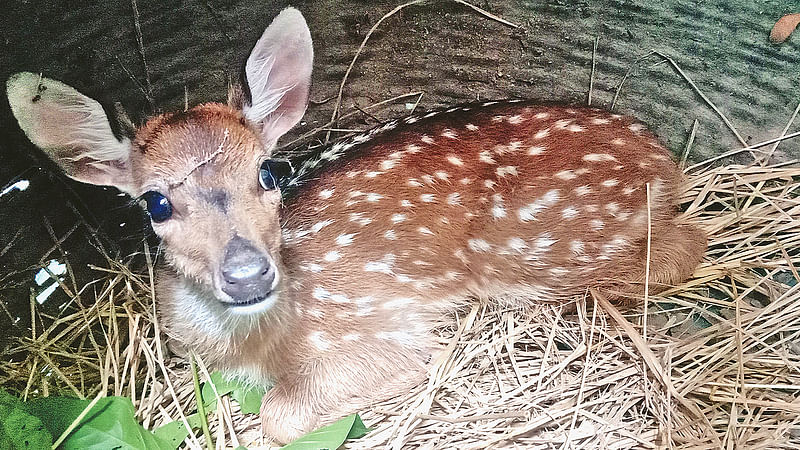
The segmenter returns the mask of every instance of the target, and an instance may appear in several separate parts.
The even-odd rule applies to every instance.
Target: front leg
[[[430,359],[430,352],[396,345],[389,347],[382,341],[379,346],[352,347],[306,361],[289,370],[278,379],[276,384],[265,396],[262,402],[261,413],[262,430],[265,436],[272,437],[281,442],[288,443],[304,434],[346,415],[357,412],[374,402],[407,392],[426,378],[426,364]]]

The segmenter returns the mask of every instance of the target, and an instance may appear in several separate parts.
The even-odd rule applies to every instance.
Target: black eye
[[[151,218],[155,222],[162,222],[168,219],[172,216],[172,207],[168,199],[161,193],[154,191],[147,191],[142,196],[146,203],[146,209]]]
[[[286,160],[268,159],[261,164],[259,171],[259,182],[262,188],[266,190],[273,190],[287,182],[289,178],[293,173],[293,169],[290,162]]]

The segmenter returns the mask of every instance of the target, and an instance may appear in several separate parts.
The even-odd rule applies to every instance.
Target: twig
[[[596,55],[599,43],[599,36],[597,36],[594,41],[591,63],[590,81],[588,94],[587,105],[591,106],[592,102],[592,98],[594,81],[596,65]]]
[[[487,17],[502,24],[509,26],[516,29],[520,28],[520,26],[504,19],[489,12],[467,2],[463,0],[452,0],[458,3],[464,5]]]
[[[143,65],[148,97],[152,94],[152,88],[147,61],[146,59],[142,33],[140,23],[138,7],[136,0],[131,0],[131,5],[133,14],[136,37],[138,49]]]

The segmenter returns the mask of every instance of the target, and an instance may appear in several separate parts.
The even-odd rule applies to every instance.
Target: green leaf
[[[186,428],[182,420],[177,420],[163,425],[152,432],[155,436],[173,445],[173,448],[177,448],[188,436],[190,431],[186,429]],[[197,414],[193,414],[187,417],[187,421],[192,429],[196,429],[200,427],[200,416]]]
[[[268,389],[260,387],[244,386],[238,388],[231,393],[232,398],[236,400],[239,403],[242,413],[249,414],[256,414],[260,412],[262,400]]]
[[[216,398],[211,384],[216,387],[217,393],[221,396],[230,394],[232,398],[238,402],[243,413],[254,414],[260,411],[261,402],[268,389],[265,387],[255,387],[241,382],[235,379],[228,379],[220,372],[216,371],[210,374],[210,382],[204,382],[201,388],[201,397],[208,413],[216,409]]]
[[[334,423],[307,434],[282,448],[284,450],[317,450],[326,449],[333,450],[338,448],[348,439],[360,438],[370,430],[365,427],[358,414],[352,414]]]
[[[99,400],[76,427],[63,442],[61,448],[68,450],[73,449],[97,450],[110,448],[121,449],[141,449],[174,450],[174,446],[145,429],[136,421],[133,405],[128,397],[107,397]],[[46,397],[27,402],[26,407],[28,412],[40,418],[53,436],[60,436],[89,404],[89,400],[65,397]]]
[[[53,440],[52,436],[42,423],[40,419],[26,411],[24,403],[12,395],[0,389],[0,450],[32,449],[30,450],[48,449],[52,446]]]

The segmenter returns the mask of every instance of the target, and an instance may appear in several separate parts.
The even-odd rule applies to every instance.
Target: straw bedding
[[[361,414],[373,431],[364,438],[349,444],[352,448],[722,448],[796,448],[800,443],[800,296],[797,268],[800,258],[800,169],[796,165],[695,167],[684,185],[684,218],[702,226],[711,237],[704,261],[687,283],[643,300],[638,308],[620,312],[597,293],[588,292],[571,306],[539,305],[523,310],[502,310],[479,300],[456,317],[446,318],[437,332],[444,350],[433,363],[428,382],[406,396],[379,403]],[[12,350],[28,355],[24,359],[0,364],[0,382],[31,397],[61,391],[89,397],[99,394],[131,396],[144,426],[153,427],[194,411],[191,376],[183,358],[169,357],[152,305],[151,271],[133,271],[124,264],[110,259],[97,280],[81,288],[63,286],[75,295],[79,310],[55,320],[48,328],[16,339]],[[218,443],[270,446],[258,438],[258,417],[239,414],[236,404],[223,397],[219,412],[212,414],[212,429]],[[196,448],[201,442],[192,436],[186,444]]]

